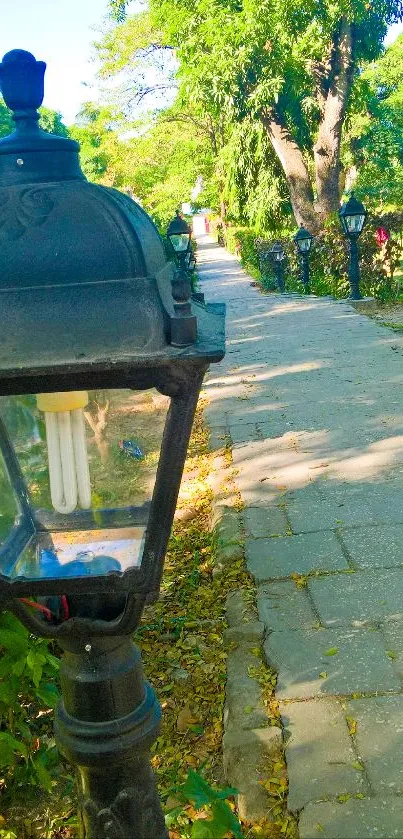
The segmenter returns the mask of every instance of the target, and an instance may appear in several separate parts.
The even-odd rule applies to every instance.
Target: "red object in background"
[[[378,227],[375,233],[375,235],[376,241],[379,247],[380,247],[388,241],[390,237],[390,233],[383,227]]]
[[[209,230],[209,221],[207,217],[205,217],[205,232],[207,233],[211,232]]]

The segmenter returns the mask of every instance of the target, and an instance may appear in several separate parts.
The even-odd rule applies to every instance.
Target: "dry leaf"
[[[182,733],[186,732],[188,730],[189,726],[196,723],[197,719],[194,718],[189,706],[185,706],[178,714],[177,719],[177,730]]]

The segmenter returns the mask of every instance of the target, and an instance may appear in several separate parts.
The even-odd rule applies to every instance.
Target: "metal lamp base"
[[[63,697],[57,711],[55,723],[56,740],[61,752],[77,767],[77,772],[82,839],[169,839],[149,757],[149,749],[159,733],[161,710],[153,690],[143,676],[139,649],[127,637],[97,638],[63,641],[65,652],[62,663],[61,676]]]

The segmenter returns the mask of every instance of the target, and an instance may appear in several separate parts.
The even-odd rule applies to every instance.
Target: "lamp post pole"
[[[55,738],[60,751],[76,767],[81,835],[84,839],[149,839],[167,839],[168,835],[152,769],[150,763],[150,748],[160,731],[161,709],[155,694],[149,683],[144,680],[139,649],[127,637],[106,637],[73,638],[60,642],[64,652],[61,668],[62,699],[57,710],[55,722]]]
[[[301,277],[304,288],[305,293],[309,294],[310,288],[310,278],[309,261],[309,257],[308,252],[303,252],[301,255]]]
[[[280,293],[285,293],[284,265],[282,260],[275,260],[275,267],[276,279],[279,289]]]
[[[294,241],[297,247],[298,252],[301,258],[301,279],[305,293],[309,293],[310,288],[309,254],[312,247],[313,239],[313,235],[306,229],[301,226],[294,237]]]
[[[350,299],[355,300],[359,300],[363,298],[360,292],[360,274],[358,248],[358,239],[363,229],[367,216],[367,212],[363,204],[351,193],[349,200],[340,208],[339,215],[342,228],[349,241],[349,248],[350,252],[348,272],[350,287]]]
[[[350,252],[348,273],[350,285],[350,299],[355,300],[359,300],[363,298],[360,292],[360,274],[358,250],[358,244],[357,237],[349,235],[349,248]]]
[[[276,280],[280,293],[285,293],[284,265],[284,258],[285,256],[283,247],[280,242],[275,242],[272,247],[270,251],[274,267],[275,276]]]

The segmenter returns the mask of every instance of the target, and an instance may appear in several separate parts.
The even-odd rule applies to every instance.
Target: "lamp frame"
[[[280,242],[275,242],[269,251],[273,263],[276,280],[280,293],[284,293],[285,291],[284,266],[285,254],[283,246]],[[276,256],[276,254],[281,254],[281,256]]]
[[[348,274],[350,286],[350,292],[349,299],[354,300],[358,300],[363,299],[360,290],[360,271],[359,262],[358,239],[364,228],[367,219],[368,213],[363,204],[357,200],[353,192],[352,192],[348,201],[343,204],[339,212],[339,216],[341,225],[344,235],[348,238],[350,255],[349,259]],[[355,216],[364,216],[360,231],[350,231],[347,226],[347,218]]]

